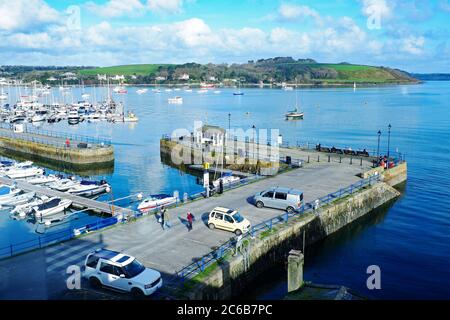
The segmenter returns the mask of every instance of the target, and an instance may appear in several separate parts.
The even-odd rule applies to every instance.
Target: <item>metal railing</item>
[[[10,138],[23,140],[46,145],[54,146],[60,148],[79,148],[78,143],[85,143],[88,148],[96,147],[111,146],[112,143],[111,139],[100,137],[92,137],[83,135],[59,132],[26,127],[24,127],[24,132],[13,132],[11,124],[0,123],[0,132],[0,136]],[[68,139],[69,144],[65,144]]]
[[[366,179],[360,181],[347,187],[305,204],[293,213],[286,212],[273,218],[264,221],[259,224],[252,226],[248,233],[243,236],[243,239],[253,238],[264,231],[271,230],[277,225],[287,223],[290,219],[309,212],[313,212],[322,207],[335,201],[352,194],[366,187],[379,182],[381,176],[377,175],[373,175]],[[205,255],[196,261],[177,272],[178,279],[181,281],[191,278],[203,271],[212,264],[225,257],[226,254],[235,249],[235,239],[231,239],[216,249]]]

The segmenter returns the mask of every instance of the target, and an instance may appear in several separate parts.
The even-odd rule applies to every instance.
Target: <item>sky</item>
[[[294,58],[312,58],[319,62],[333,63],[346,62],[398,68],[411,72],[429,73],[433,72],[450,73],[450,0],[336,0],[332,1],[272,0],[25,0],[0,0],[0,65],[68,65],[101,66],[147,63],[241,63],[250,60],[280,56],[290,56]]]

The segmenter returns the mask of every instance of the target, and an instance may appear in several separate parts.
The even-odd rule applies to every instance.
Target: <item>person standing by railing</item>
[[[65,144],[66,146],[66,148],[70,148],[70,141],[67,137]]]

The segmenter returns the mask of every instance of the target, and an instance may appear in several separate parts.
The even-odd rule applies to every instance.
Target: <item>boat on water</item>
[[[166,194],[155,194],[145,199],[139,204],[137,209],[141,212],[144,213],[149,211],[153,209],[159,208],[163,206],[168,206],[176,203],[178,199],[176,197]]]
[[[47,184],[55,182],[58,180],[58,177],[54,175],[50,175],[46,176],[47,175],[43,175],[39,176],[33,177],[29,179],[26,179],[26,182],[34,185]]]
[[[74,187],[80,184],[80,182],[74,179],[65,178],[61,178],[55,182],[48,184],[48,187],[54,190],[65,192]]]
[[[199,94],[207,93],[209,91],[205,89],[202,89],[197,91]]]
[[[20,216],[20,217],[24,217],[31,212],[33,207],[38,206],[49,200],[50,199],[46,196],[42,196],[40,197],[31,199],[29,199],[33,201],[27,201],[26,203],[17,205],[10,211],[10,214],[16,215],[16,214]]]
[[[79,184],[74,186],[68,190],[67,191],[67,192],[78,196],[89,197],[99,195],[104,193],[109,192],[109,191],[111,187],[110,186],[105,180],[95,181],[82,180]]]
[[[6,199],[0,200],[0,205],[5,206],[13,206],[22,205],[29,202],[31,200],[35,197],[36,193],[34,192],[27,192],[29,193],[18,194],[15,196],[8,199]]]
[[[11,179],[22,179],[37,176],[43,175],[45,173],[44,169],[40,168],[31,165],[27,165],[25,166],[17,167],[13,167],[8,169],[3,172],[4,175]]]
[[[139,95],[145,94],[148,90],[149,89],[147,89],[139,89],[135,92]]]
[[[0,188],[0,202],[8,201],[10,200],[22,192],[22,190],[14,187],[15,186],[1,185]]]
[[[230,172],[226,172],[222,174],[222,176],[218,179],[214,180],[212,183],[215,188],[218,188],[220,185],[220,181],[222,180],[223,185],[229,185],[237,183],[240,181],[240,177],[236,176],[235,176]]]
[[[304,117],[304,113],[298,110],[298,90],[296,90],[296,98],[295,109],[290,111],[289,111],[285,114],[286,120],[302,120]]]
[[[183,98],[179,96],[175,96],[177,97],[170,98],[168,99],[168,103],[171,104],[183,104]]]
[[[304,116],[304,114],[303,112],[299,112],[297,106],[294,110],[288,111],[285,115],[287,120],[302,120]]]
[[[245,94],[242,92],[241,93],[240,87],[240,83],[239,81],[238,90],[234,92],[233,91],[233,95],[237,96],[241,96]]]
[[[55,214],[62,212],[69,208],[71,206],[72,202],[71,200],[54,197],[55,198],[51,198],[43,203],[32,208],[32,212],[31,212],[35,217],[36,219]]]
[[[78,124],[80,121],[80,116],[77,110],[70,110],[67,119],[69,124]]]
[[[126,116],[123,117],[123,122],[138,122],[139,119],[133,112],[129,111]]]

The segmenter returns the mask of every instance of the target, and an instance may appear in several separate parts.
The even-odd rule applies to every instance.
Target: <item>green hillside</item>
[[[165,68],[172,66],[169,64],[137,64],[133,65],[126,65],[107,67],[80,70],[79,73],[83,75],[95,75],[99,74],[116,75],[123,75],[127,76],[136,75],[147,75],[156,73],[160,67]]]
[[[335,79],[327,79],[327,82],[360,82],[369,83],[392,82],[401,81],[405,75],[401,76],[396,72],[394,70],[385,68],[361,65],[343,64],[310,64],[312,69],[322,68],[326,68],[331,69],[336,71],[338,75]]]
[[[372,84],[393,83],[414,83],[418,80],[400,70],[383,67],[379,67],[342,63],[338,64],[328,63],[319,63],[311,59],[300,59],[296,60],[290,57],[275,57],[277,58],[262,59],[241,64],[200,64],[196,63],[174,64],[143,64],[127,65],[97,68],[88,68],[78,71],[85,81],[95,81],[96,74],[119,75],[127,76],[126,81],[131,84],[136,83],[154,83],[156,77],[162,77],[166,80],[161,83],[186,82],[215,81],[226,81],[230,79],[239,79],[243,83],[251,84],[264,83],[278,83],[283,82],[305,84],[343,84],[356,82]],[[180,80],[185,73],[189,75],[189,81]]]

